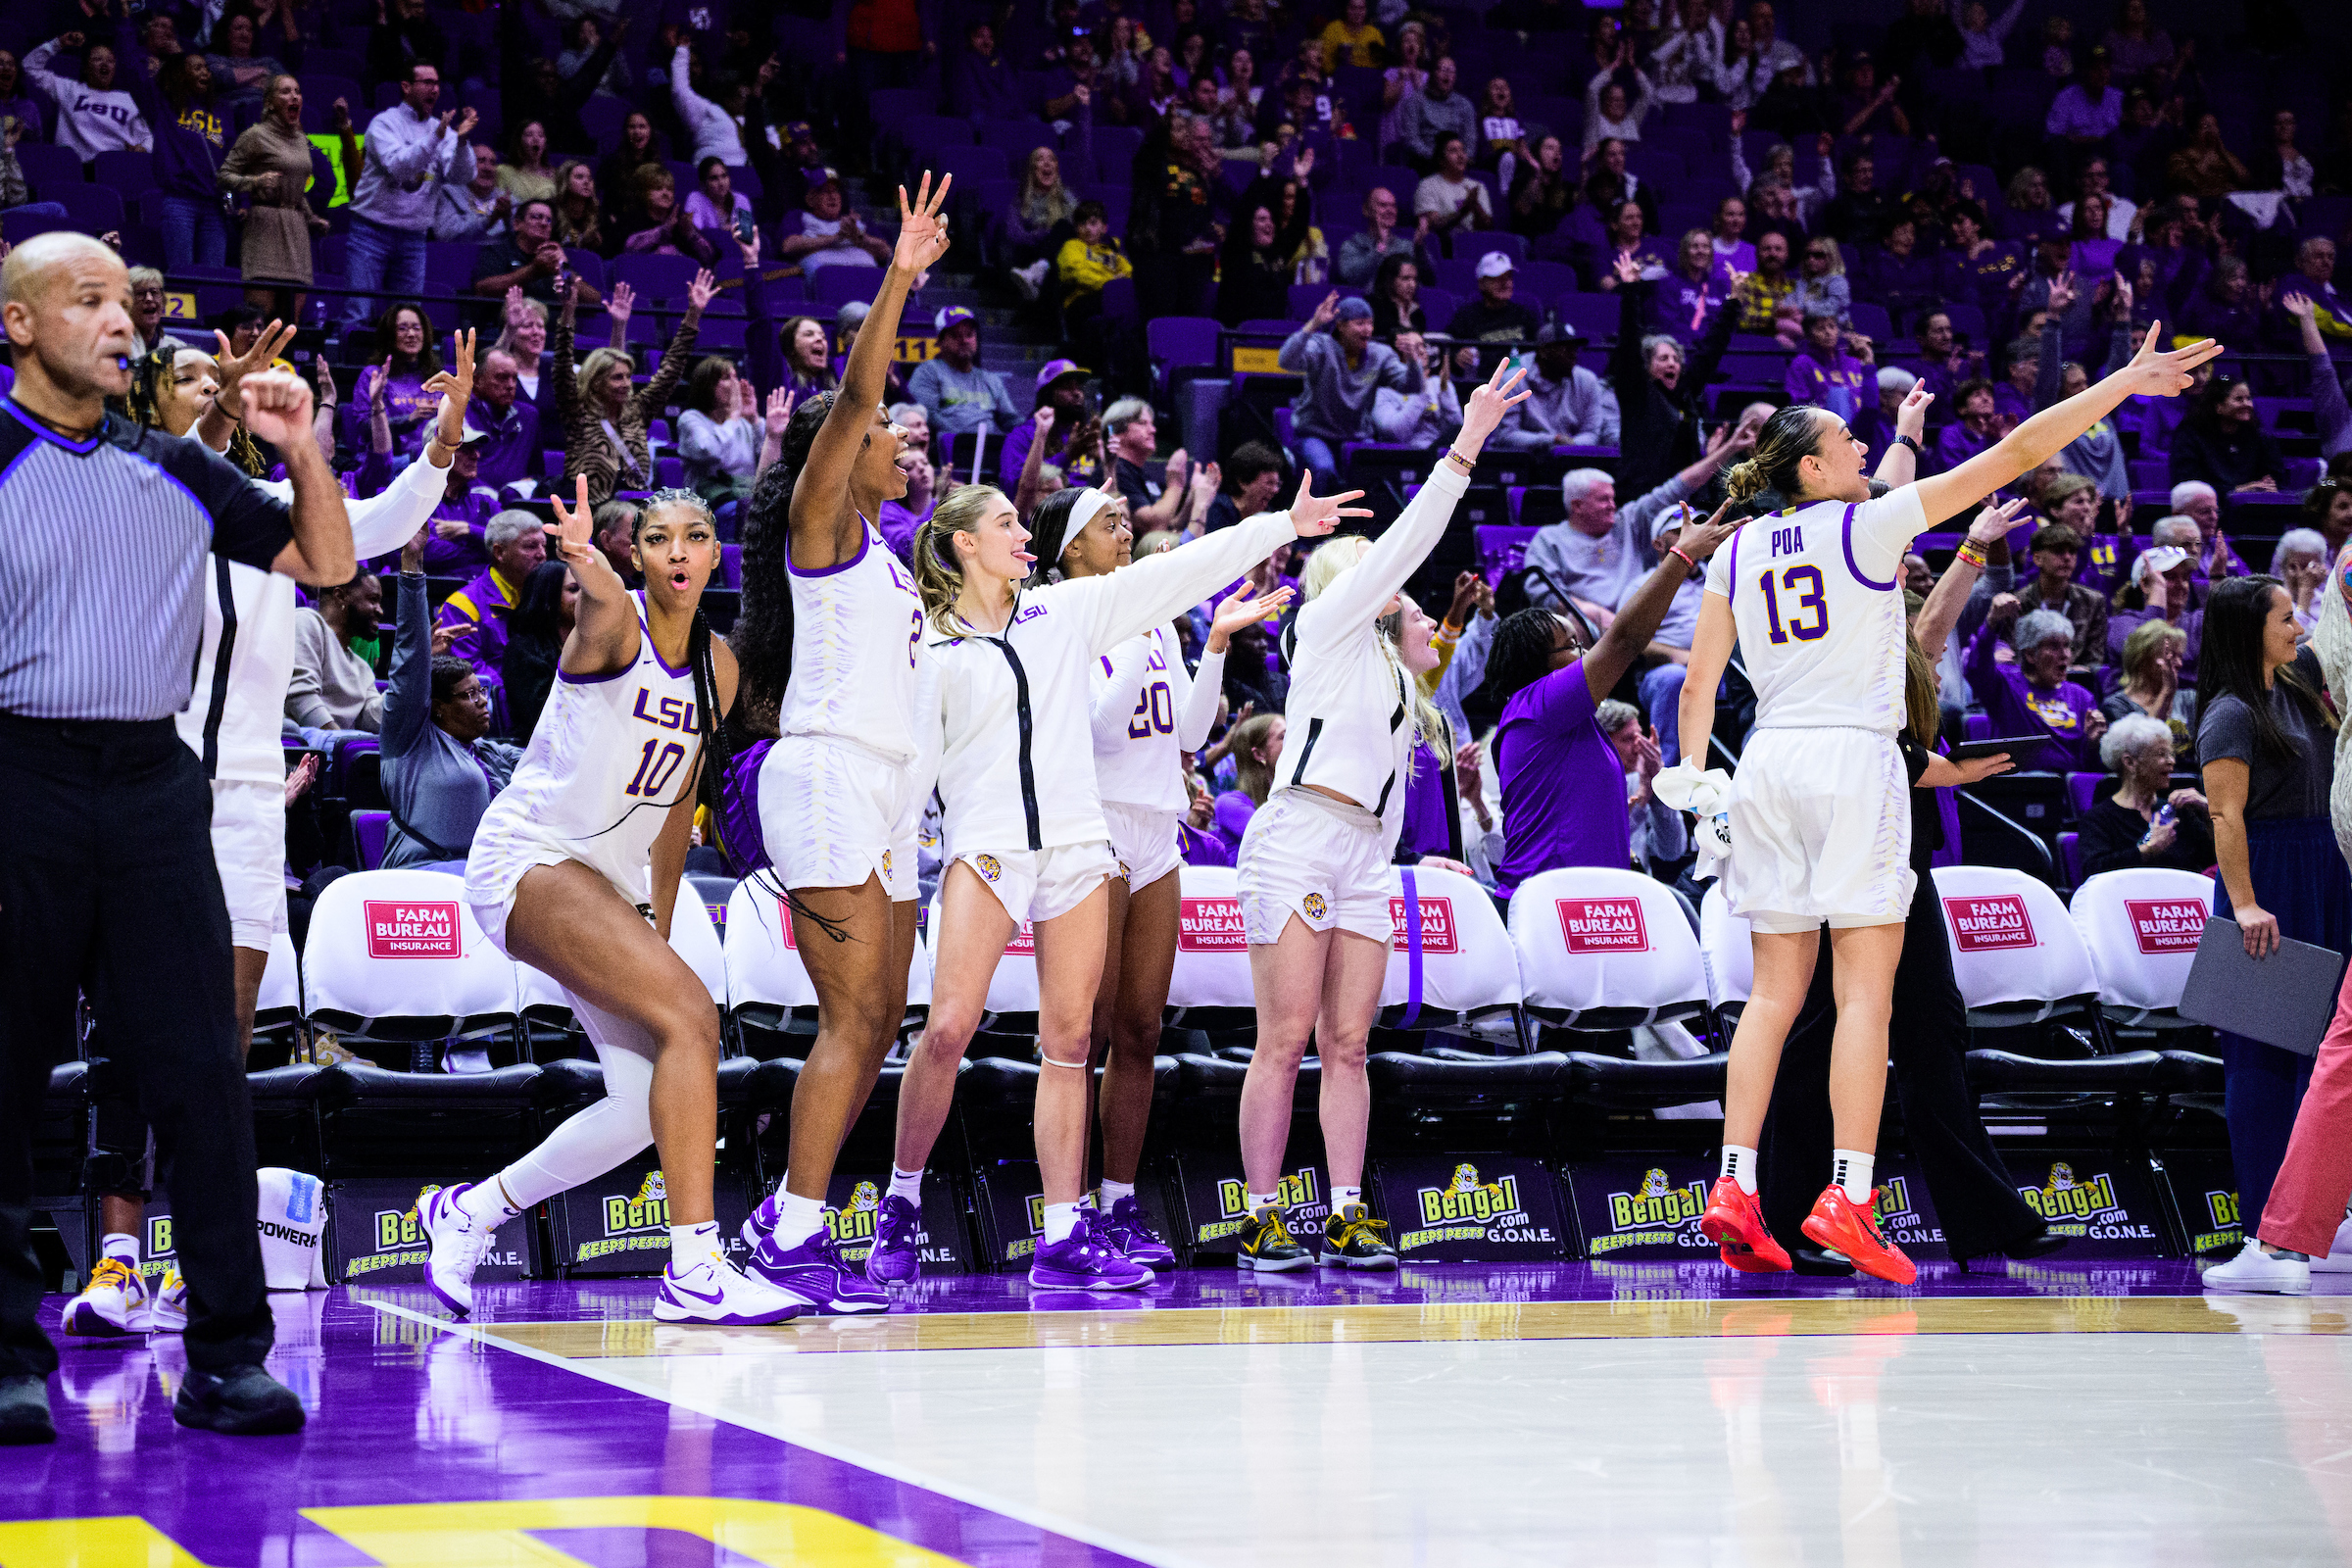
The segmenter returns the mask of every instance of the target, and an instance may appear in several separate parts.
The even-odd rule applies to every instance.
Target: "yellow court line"
[[[570,1359],[635,1356],[1230,1345],[1759,1337],[1874,1334],[2264,1333],[2336,1335],[2352,1332],[2352,1300],[2344,1298],[2080,1297],[1781,1298],[1749,1301],[1700,1298],[1576,1302],[1396,1303],[926,1314],[806,1318],[764,1329],[662,1324],[646,1319],[474,1324],[475,1332],[495,1342]]]

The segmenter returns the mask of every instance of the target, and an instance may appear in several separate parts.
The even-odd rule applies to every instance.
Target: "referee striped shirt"
[[[197,440],[172,436],[110,414],[94,437],[74,441],[11,399],[0,401],[0,712],[47,719],[150,720],[171,718],[189,703],[214,556],[267,569],[291,539],[290,509]]]

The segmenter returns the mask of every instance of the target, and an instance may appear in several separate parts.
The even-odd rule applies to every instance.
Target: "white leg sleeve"
[[[606,1099],[561,1124],[539,1147],[500,1174],[499,1179],[510,1200],[525,1209],[601,1175],[638,1154],[653,1142],[649,1102],[654,1054],[653,1038],[639,1027],[566,994],[596,1052],[605,1076]]]

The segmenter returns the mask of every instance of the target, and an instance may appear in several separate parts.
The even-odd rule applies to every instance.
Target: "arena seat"
[[[1515,1012],[1522,1000],[1522,986],[1510,937],[1485,889],[1472,878],[1435,866],[1390,867],[1392,916],[1396,928],[1381,996],[1380,1023],[1385,1027],[1431,1030],[1467,1024],[1498,1013]],[[1418,983],[1408,921],[1417,904],[1420,923]]]
[[[2101,1011],[2114,1023],[2140,1028],[2199,1027],[2176,1011],[2213,901],[2213,879],[2195,872],[2156,867],[2131,867],[2088,878],[2073,894],[2069,911],[2093,963]]]
[[[318,1081],[324,1069],[307,1061],[247,1073],[248,1091],[253,1112],[257,1159],[261,1166],[281,1166],[319,1175],[323,1168],[318,1102]]]
[[[539,1133],[531,1102],[541,1068],[524,1062],[477,1074],[397,1072],[359,1062],[340,1062],[321,1070],[315,1081],[324,1176],[330,1179],[376,1176],[480,1179],[511,1162],[535,1144]]]
[[[1753,984],[1753,955],[1750,926],[1745,918],[1731,912],[1719,878],[1708,885],[1701,901],[1699,941],[1706,977],[1709,1004],[1721,1021],[1726,1019],[1727,1009],[1739,1009],[1748,998]]]
[[[291,1040],[299,1031],[303,1011],[299,961],[289,933],[274,933],[256,1004],[254,1030],[257,1039],[265,1035]]]
[[[955,1094],[956,1121],[961,1124],[969,1160],[979,1165],[1004,1159],[1026,1160],[1035,1158],[1034,1125],[1037,1089],[1043,1069],[1038,1063],[995,1056],[965,1061],[959,1071]]]
[[[1966,1053],[1966,1073],[1969,1086],[1981,1096],[2002,1102],[2018,1096],[2061,1096],[2074,1102],[2117,1101],[2126,1096],[2154,1092],[2162,1057],[2153,1051],[2135,1051],[2082,1058],[2055,1059],[2019,1054],[1997,1050],[1979,1049]],[[2035,1099],[2037,1108],[2052,1108],[2046,1101]]]
[[[2158,1054],[2162,1059],[2152,1075],[2151,1088],[2177,1106],[2200,1109],[2219,1115],[2224,1111],[2225,1080],[2224,1063],[2218,1057],[2188,1051],[2169,1050]]]
[[[2100,986],[2086,946],[2054,890],[2037,878],[2004,867],[1959,865],[1935,868],[1933,875],[1946,913],[1946,936],[1971,1027],[1995,1029],[2028,1025],[2091,1010]]]
[[[1667,1106],[1720,1101],[1725,1091],[1728,1053],[1718,1052],[1678,1060],[1638,1061],[1612,1055],[1585,1053],[1567,1053],[1567,1086],[1571,1100],[1605,1109],[1654,1110]]]
[[[1438,1047],[1423,1054],[1384,1052],[1372,1054],[1366,1065],[1371,1086],[1373,1142],[1385,1152],[1400,1147],[1440,1150],[1546,1147],[1545,1131],[1561,1103],[1569,1078],[1569,1057],[1555,1051],[1494,1057],[1451,1047]]]
[[[434,1041],[509,1028],[518,1013],[515,967],[486,937],[462,897],[462,879],[444,872],[402,869],[360,872],[335,880],[320,893],[314,910],[301,964],[306,1014],[312,1023],[357,1039],[412,1042]]]
[[[51,1066],[31,1148],[31,1208],[49,1213],[59,1232],[80,1238],[78,1254],[86,1258],[96,1249],[91,1205],[84,1194],[84,1164],[89,1152],[91,1063],[74,1059]]]
[[[1510,902],[1509,934],[1518,956],[1526,1012],[1548,1023],[1588,1030],[1624,1028],[1703,1015],[1708,1007],[1708,985],[1699,944],[1672,891],[1651,877],[1610,867],[1574,867],[1544,872],[1520,885]]]
[[[1237,1015],[1253,1017],[1254,996],[1238,894],[1238,874],[1232,866],[1180,864],[1180,929],[1164,1021],[1173,1027],[1226,1027],[1238,1021]]]

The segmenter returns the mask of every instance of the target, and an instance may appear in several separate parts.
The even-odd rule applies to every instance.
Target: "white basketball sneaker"
[[[146,1284],[135,1264],[116,1257],[103,1257],[95,1266],[86,1287],[68,1303],[61,1316],[61,1327],[67,1335],[80,1337],[117,1337],[146,1333],[150,1331],[151,1303]]]
[[[2258,1240],[2248,1236],[2239,1255],[2204,1270],[2202,1289],[2211,1292],[2303,1296],[2310,1293],[2310,1263],[2304,1259],[2267,1253]]]
[[[714,1249],[703,1259],[682,1271],[674,1259],[664,1272],[653,1310],[657,1321],[720,1325],[764,1325],[791,1319],[804,1310],[804,1302],[763,1281],[744,1273]]]
[[[467,1184],[456,1187],[435,1189],[418,1203],[418,1221],[428,1240],[427,1282],[435,1297],[457,1316],[469,1316],[473,1304],[471,1277],[495,1241],[496,1223],[478,1223],[459,1200],[479,1184]]]
[[[186,1283],[176,1265],[170,1265],[154,1297],[150,1310],[149,1331],[159,1334],[176,1334],[184,1331],[188,1323]]]
[[[2327,1256],[2314,1256],[2308,1265],[2313,1273],[2352,1274],[2352,1217],[2339,1226]]]

